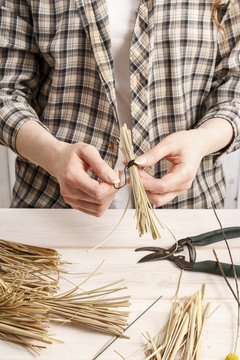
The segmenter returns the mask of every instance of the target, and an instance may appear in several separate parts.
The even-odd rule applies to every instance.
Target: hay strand
[[[56,250],[32,246],[8,241],[0,240],[0,262],[1,266],[0,279],[0,339],[22,345],[38,354],[44,345],[35,344],[35,340],[47,344],[51,344],[57,340],[49,336],[50,323],[54,321],[64,324],[74,322],[82,326],[91,328],[97,331],[124,337],[123,331],[127,324],[129,312],[118,309],[130,306],[129,296],[112,297],[112,295],[127,288],[119,284],[124,280],[120,280],[94,289],[84,291],[80,287],[91,279],[102,264],[78,285],[65,292],[59,293],[59,282],[62,273],[66,273],[61,267],[65,263]]]

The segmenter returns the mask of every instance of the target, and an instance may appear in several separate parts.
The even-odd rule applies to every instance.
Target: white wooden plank
[[[123,210],[107,210],[103,217],[97,218],[88,215],[75,210],[53,209],[20,209],[0,209],[0,238],[6,238],[13,241],[20,241],[35,245],[49,246],[61,248],[74,248],[80,244],[81,248],[85,250],[99,244],[103,240],[107,237],[119,220],[122,214]],[[182,238],[191,235],[197,235],[201,232],[210,231],[219,228],[218,223],[212,210],[183,210],[157,210],[157,214],[163,223],[170,228],[177,238]],[[173,239],[167,230],[161,230],[162,239],[158,240],[152,240],[148,234],[139,239],[136,227],[135,211],[130,208],[127,212],[122,222],[117,230],[102,248],[118,248],[122,246],[132,248],[141,244],[146,245],[155,244],[163,246],[167,246],[173,244]],[[224,227],[231,226],[240,226],[240,210],[225,209],[217,211]],[[200,218],[193,217],[193,214],[198,214]],[[16,219],[13,227],[12,218]]]

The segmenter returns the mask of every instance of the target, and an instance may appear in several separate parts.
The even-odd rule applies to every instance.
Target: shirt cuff
[[[232,140],[227,146],[215,153],[215,155],[221,155],[224,153],[229,153],[238,149],[239,149],[240,145],[240,114],[236,107],[230,106],[223,106],[225,107],[220,106],[222,107],[215,108],[211,110],[198,122],[196,127],[200,126],[205,122],[211,119],[216,118],[221,118],[225,120],[229,121],[232,126],[233,130],[233,136]]]
[[[0,136],[2,145],[8,146],[12,151],[21,156],[16,149],[16,138],[19,130],[22,125],[30,120],[35,121],[45,128],[48,132],[49,130],[39,119],[37,115],[31,107],[25,104],[17,102],[6,104],[0,109],[1,127],[0,132],[2,132],[1,137]]]

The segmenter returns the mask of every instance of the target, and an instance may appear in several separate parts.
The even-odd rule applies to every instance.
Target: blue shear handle
[[[212,261],[208,260],[210,261],[204,261],[195,263],[192,268],[192,271],[208,273],[210,273],[218,275],[222,275],[219,267],[217,262],[216,261]],[[233,268],[231,264],[221,263],[222,267],[224,272],[227,277],[234,277]],[[237,277],[240,277],[240,265],[235,265],[235,269],[236,271]]]

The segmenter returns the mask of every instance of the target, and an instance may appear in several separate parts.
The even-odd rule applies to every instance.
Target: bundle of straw
[[[135,156],[133,147],[132,143],[131,132],[127,127],[125,123],[121,129],[120,149],[125,158],[127,164],[124,169],[125,177],[126,177],[126,169],[128,169],[130,174],[129,195],[128,201],[123,213],[120,219],[116,225],[107,237],[97,245],[89,251],[92,251],[102,246],[105,242],[109,240],[112,235],[117,229],[123,219],[125,215],[130,202],[131,194],[131,189],[133,192],[135,207],[135,214],[137,221],[136,227],[138,231],[140,237],[146,233],[151,233],[153,240],[161,238],[161,235],[155,222],[154,218],[163,230],[165,227],[158,217],[154,210],[152,205],[148,198],[144,188],[142,184],[137,164],[134,163]],[[176,243],[176,239],[174,235],[171,230],[167,228],[171,235]],[[126,179],[125,180],[125,184],[119,187],[118,190],[126,184]]]
[[[19,283],[21,283],[20,287],[25,294],[35,291],[44,295],[51,293],[55,293],[58,288],[58,284],[60,272],[64,272],[60,265],[67,263],[62,261],[60,256],[57,250],[27,245],[10,241],[2,240],[0,238],[0,262],[1,268],[0,279],[11,285],[12,290],[19,289]]]
[[[159,223],[162,228],[165,228],[154,211],[153,207],[148,198],[142,184],[140,177],[138,166],[136,164],[130,167],[129,166],[130,181],[130,185],[132,189],[135,205],[136,211],[135,213],[137,221],[137,227],[140,237],[145,233],[151,232],[153,239],[161,238],[161,236],[154,219]],[[125,123],[121,130],[121,135],[120,148],[126,160],[127,164],[136,158],[133,148],[131,135],[131,131],[127,127]]]
[[[148,331],[144,336],[147,340],[147,342],[141,349],[127,357],[122,356],[120,353],[116,352],[122,359],[127,360],[131,359],[141,351],[145,350],[145,360],[199,360],[200,358],[202,329],[206,320],[209,316],[210,303],[203,307],[203,302],[205,291],[205,285],[203,285],[202,290],[190,297],[186,297],[182,299],[178,299],[178,294],[180,285],[181,277],[180,278],[176,294],[171,310],[169,319],[162,329],[153,337],[151,337]]]
[[[202,328],[208,314],[210,304],[207,304],[204,309],[202,304],[204,293],[204,286],[203,290],[198,292],[191,297],[177,300],[173,303],[169,320],[166,326],[159,333],[156,340],[147,333],[147,337],[150,347],[146,352],[147,356],[145,360],[151,359],[154,360],[173,360],[177,359],[192,360],[200,360],[200,349]]]
[[[59,266],[66,263],[60,260],[60,256],[56,250],[37,247],[1,240],[0,245],[0,261],[1,265],[0,280],[0,339],[21,344],[36,352],[45,346],[32,343],[33,339],[47,344],[57,341],[49,336],[48,330],[51,320],[63,323],[75,322],[83,326],[90,327],[98,331],[114,335],[123,336],[123,331],[127,323],[128,312],[118,310],[119,307],[126,307],[130,305],[128,296],[109,298],[109,295],[124,289],[126,287],[116,285],[122,280],[88,291],[80,291],[80,287],[90,279],[98,270],[100,266],[80,284],[72,289],[61,294],[56,294],[62,270]]]

